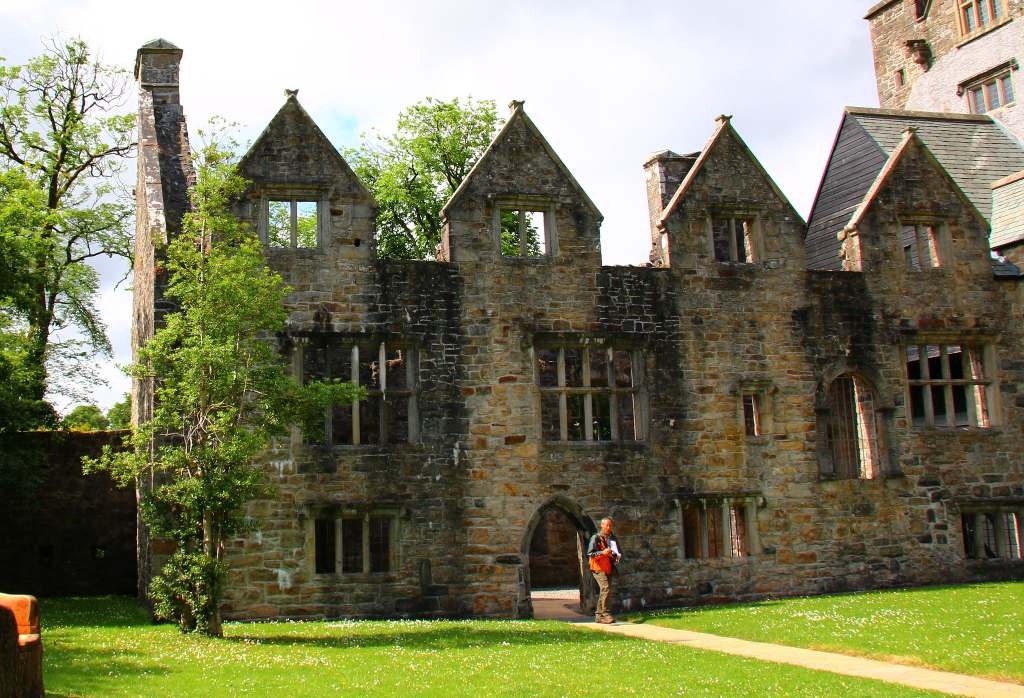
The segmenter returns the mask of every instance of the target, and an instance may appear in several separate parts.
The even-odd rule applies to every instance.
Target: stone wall
[[[41,596],[131,594],[136,593],[136,504],[134,491],[116,487],[106,473],[84,476],[81,467],[81,456],[98,456],[103,445],[119,445],[124,432],[36,432],[16,435],[20,449],[41,451],[44,474],[37,486],[5,495],[0,519],[0,589],[5,592]]]
[[[241,164],[253,186],[237,212],[266,236],[270,201],[316,201],[319,215],[315,246],[268,248],[268,261],[293,289],[279,346],[297,374],[331,370],[378,386],[358,417],[409,415],[383,431],[356,429],[353,407],[339,406],[325,432],[343,436],[331,443],[306,441],[297,433],[275,446],[260,463],[276,492],[248,508],[255,528],[230,544],[225,617],[451,615],[530,616],[531,542],[545,512],[557,508],[585,536],[605,514],[614,518],[623,553],[622,603],[627,608],[1022,575],[1021,561],[965,559],[959,514],[979,508],[1024,506],[1020,444],[1024,402],[1017,394],[1024,370],[1019,323],[1019,281],[993,280],[982,223],[923,151],[909,148],[845,245],[858,253],[844,272],[808,272],[804,254],[804,223],[725,117],[698,158],[664,153],[648,161],[651,229],[638,231],[638,241],[650,240],[658,267],[604,267],[600,252],[601,214],[517,101],[503,130],[443,211],[446,227],[438,261],[392,262],[377,260],[372,239],[375,202],[292,94]],[[922,428],[909,419],[904,348],[913,343],[983,345],[991,358],[993,428]],[[878,450],[870,478],[839,479],[829,445],[830,389],[840,376],[856,376],[873,400]],[[940,270],[909,273],[895,222],[910,214],[942,219],[954,254]],[[546,255],[505,255],[498,243],[503,210],[542,211]],[[712,232],[722,220],[738,222],[745,258],[719,262]],[[404,386],[379,379],[390,361],[407,371]],[[585,382],[576,361],[592,368]]]

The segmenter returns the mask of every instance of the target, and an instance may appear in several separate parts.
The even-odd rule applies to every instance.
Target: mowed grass
[[[283,622],[227,624],[224,640],[182,635],[171,625],[151,625],[132,600],[123,598],[81,599],[44,599],[41,607],[45,648],[45,681],[49,696],[137,695],[142,696],[317,696],[332,695],[355,696],[576,696],[661,695],[884,696],[927,695],[903,687],[652,642],[614,637],[556,622],[506,621]]]
[[[1008,582],[793,598],[746,604],[661,612],[635,617],[634,621],[731,637],[859,655],[896,662],[1024,683],[1024,582]]]

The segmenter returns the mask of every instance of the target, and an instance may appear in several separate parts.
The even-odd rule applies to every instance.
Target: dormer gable
[[[509,119],[441,210],[445,222],[440,258],[452,261],[488,260],[546,261],[591,258],[600,265],[599,230],[602,214],[524,110],[522,101],[512,101]]]
[[[804,221],[731,124],[731,117],[721,116],[716,120],[717,128],[657,220],[660,236],[654,243],[652,257],[659,265],[691,268],[726,263],[757,265],[771,262],[775,264],[803,264],[802,241]]]
[[[984,216],[957,184],[913,128],[908,128],[880,171],[840,235],[843,269],[854,271],[885,269],[902,272],[936,269],[958,270],[963,273],[991,274],[988,243],[989,225]]]
[[[297,99],[297,90],[286,90],[287,100],[240,161],[238,170],[252,185],[250,215],[269,249],[305,249],[324,250],[330,247],[343,252],[343,256],[365,257],[373,255],[372,221],[376,210],[374,198]]]

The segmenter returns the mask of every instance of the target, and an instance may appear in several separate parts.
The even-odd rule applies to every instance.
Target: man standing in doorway
[[[617,566],[621,556],[617,541],[612,532],[613,519],[606,517],[601,520],[599,532],[593,535],[590,540],[587,551],[590,569],[599,586],[600,592],[595,615],[596,623],[609,624],[616,622],[609,611],[613,589],[613,580],[617,574]]]

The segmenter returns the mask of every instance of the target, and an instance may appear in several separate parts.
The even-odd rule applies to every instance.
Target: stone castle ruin
[[[373,198],[292,93],[240,163],[253,187],[237,211],[266,242],[267,259],[293,290],[284,350],[296,376],[343,378],[367,387],[368,399],[326,412],[322,439],[282,443],[261,462],[277,494],[248,508],[259,529],[232,542],[226,618],[337,616],[531,616],[531,590],[547,584],[580,584],[583,605],[593,600],[588,574],[580,575],[580,546],[602,516],[612,516],[625,553],[620,601],[627,608],[1020,576],[1024,494],[1024,357],[1021,271],[990,254],[991,202],[964,184],[934,134],[973,128],[1002,152],[998,165],[972,175],[994,181],[1024,170],[1024,149],[991,118],[848,108],[809,226],[786,198],[726,117],[719,117],[704,148],[686,156],[663,150],[644,162],[650,208],[650,266],[606,266],[600,254],[601,213],[517,101],[507,123],[445,207],[444,241],[434,261],[393,261],[375,255]],[[145,342],[166,310],[159,250],[179,228],[193,174],[178,87],[181,49],[159,39],[138,49],[140,136],[134,342]],[[143,580],[167,551],[142,539]],[[136,420],[151,410],[150,385],[134,385]],[[965,145],[956,162],[978,160]]]

